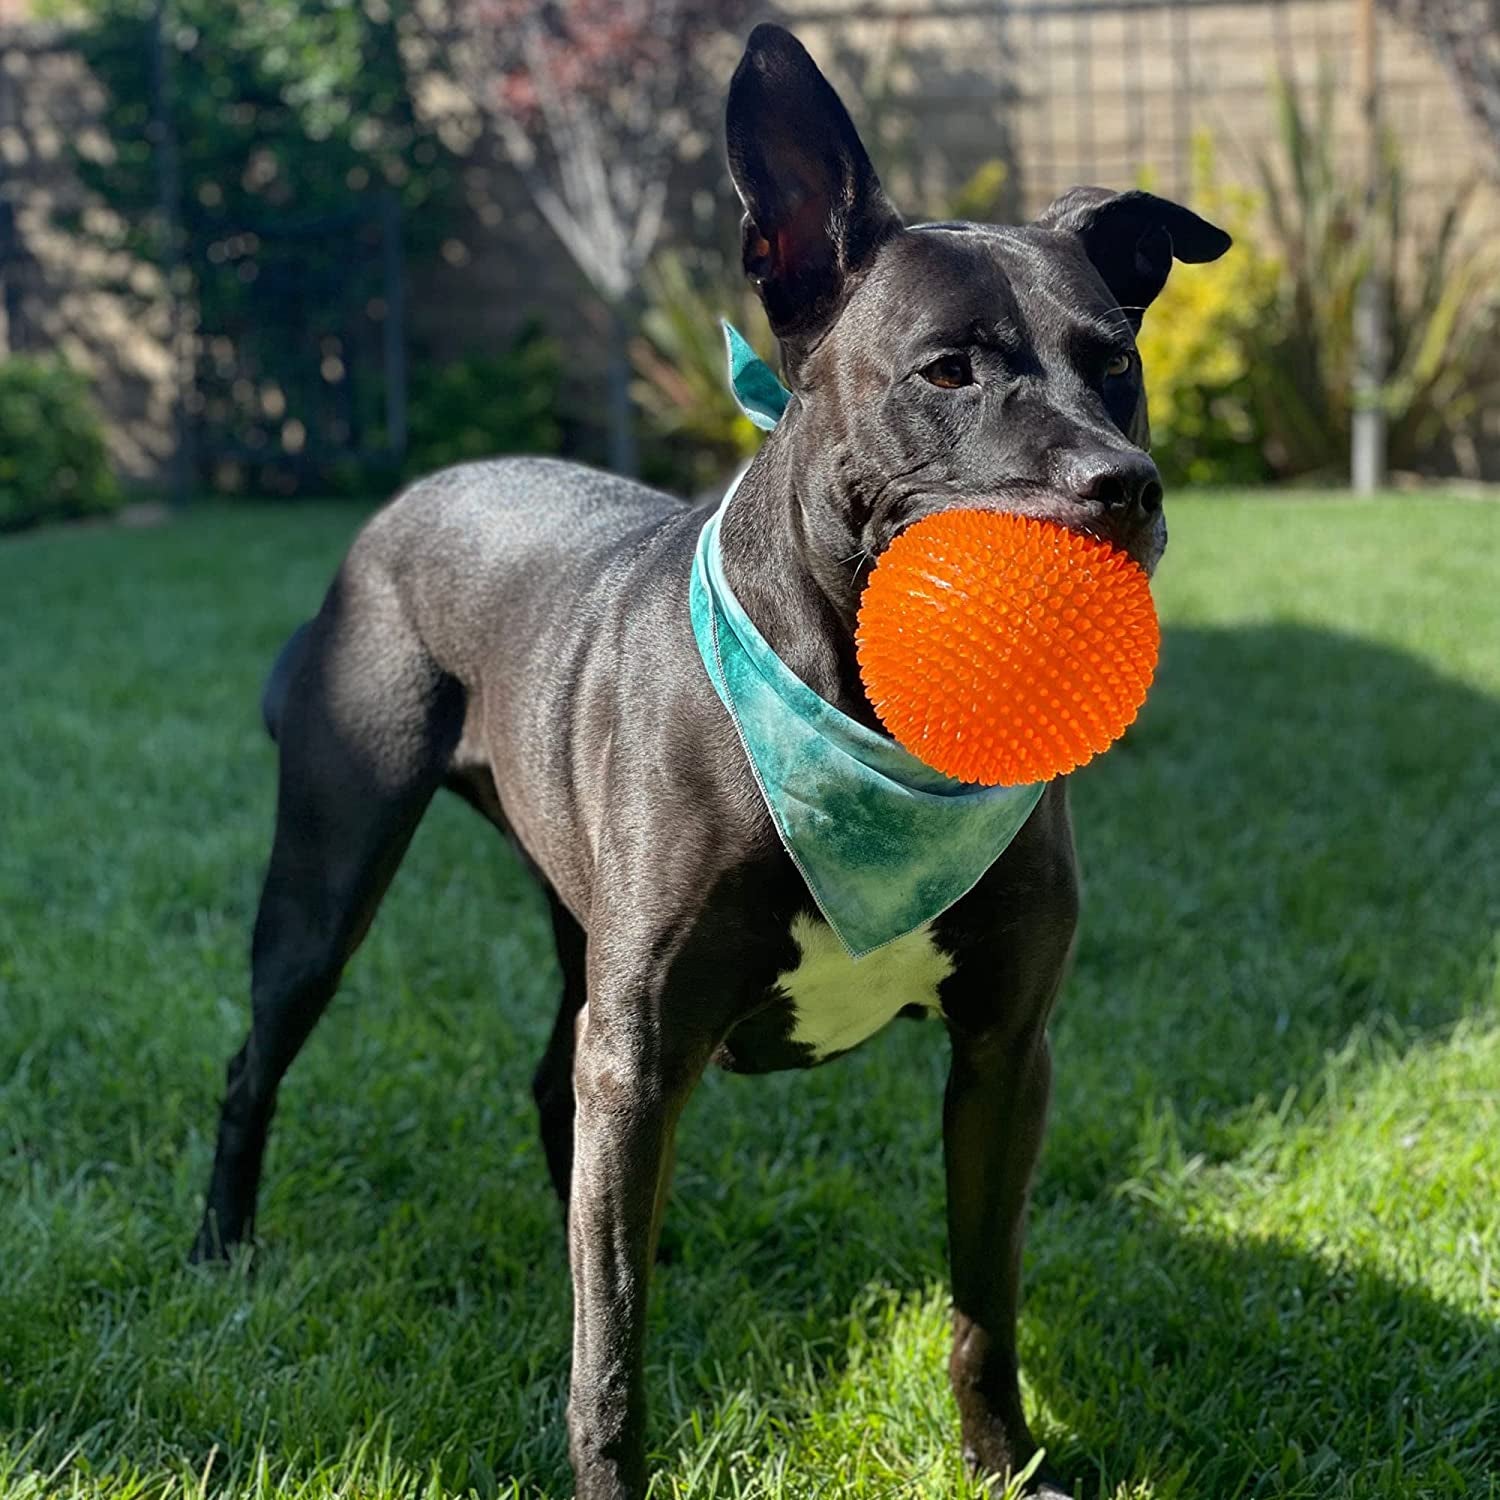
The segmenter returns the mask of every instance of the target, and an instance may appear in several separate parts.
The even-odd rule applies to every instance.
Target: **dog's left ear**
[[[1077,234],[1088,257],[1137,330],[1144,311],[1165,286],[1173,259],[1194,264],[1216,260],[1232,246],[1231,236],[1187,208],[1144,191],[1113,192],[1099,187],[1075,187],[1056,199],[1035,222],[1044,228]]]
[[[729,164],[734,184],[746,211],[742,226],[744,268],[760,292],[772,329],[783,342],[815,336],[837,315],[850,277],[865,267],[881,244],[902,226],[885,196],[869,157],[841,101],[798,40],[780,26],[763,24],[754,28],[730,86],[726,121]]]

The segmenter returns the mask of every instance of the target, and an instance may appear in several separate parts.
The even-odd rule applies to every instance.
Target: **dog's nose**
[[[1101,505],[1110,511],[1135,512],[1148,517],[1160,510],[1163,502],[1163,489],[1156,466],[1145,453],[1103,451],[1073,456],[1066,467],[1066,485],[1078,499]]]

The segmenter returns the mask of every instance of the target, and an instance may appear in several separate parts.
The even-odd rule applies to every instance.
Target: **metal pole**
[[[1387,435],[1383,393],[1386,371],[1386,297],[1376,238],[1371,232],[1379,197],[1382,166],[1379,112],[1377,36],[1374,0],[1356,0],[1356,38],[1361,67],[1361,112],[1366,158],[1365,235],[1369,259],[1356,294],[1354,313],[1355,368],[1352,394],[1351,477],[1353,491],[1364,496],[1381,489],[1387,476]]]
[[[0,358],[21,351],[20,290],[14,271],[15,262],[19,259],[19,237],[16,229],[14,206],[8,199],[0,197]]]
[[[1093,98],[1091,43],[1092,32],[1090,16],[1081,14],[1074,18],[1073,28],[1075,83],[1075,108],[1077,112],[1079,156],[1078,179],[1091,184],[1098,179],[1092,102]]]
[[[174,431],[174,449],[169,479],[173,502],[180,506],[187,500],[194,469],[191,422],[187,394],[195,376],[185,312],[189,278],[181,220],[181,173],[177,138],[172,118],[166,32],[166,0],[154,0],[148,32],[148,54],[150,113],[147,135],[152,148],[157,178],[161,266],[169,300],[169,334],[173,387],[172,415]]]
[[[1189,28],[1188,11],[1181,0],[1177,0],[1168,7],[1170,44],[1173,61],[1173,196],[1184,200],[1191,195],[1191,177],[1190,162],[1194,85]]]
[[[385,190],[380,199],[383,276],[386,308],[382,331],[385,378],[387,444],[398,467],[405,460],[408,437],[407,422],[407,388],[404,277],[400,205],[395,191]]]

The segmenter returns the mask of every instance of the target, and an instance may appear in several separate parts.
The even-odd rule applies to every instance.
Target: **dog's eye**
[[[967,355],[947,355],[934,361],[919,372],[932,385],[945,389],[954,389],[974,384],[971,361]]]
[[[1121,352],[1110,358],[1105,367],[1105,374],[1111,378],[1119,378],[1129,373],[1133,365],[1134,357],[1130,352]]]

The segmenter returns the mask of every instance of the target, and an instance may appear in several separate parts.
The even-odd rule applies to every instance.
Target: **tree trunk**
[[[1490,168],[1500,170],[1500,0],[1379,0],[1385,10],[1403,24],[1423,36],[1451,78],[1463,107],[1497,153]]]
[[[636,427],[636,414],[630,392],[631,371],[629,344],[634,326],[633,310],[627,301],[622,300],[609,303],[609,341],[607,371],[607,420],[610,467],[615,473],[634,478],[640,469]]]

